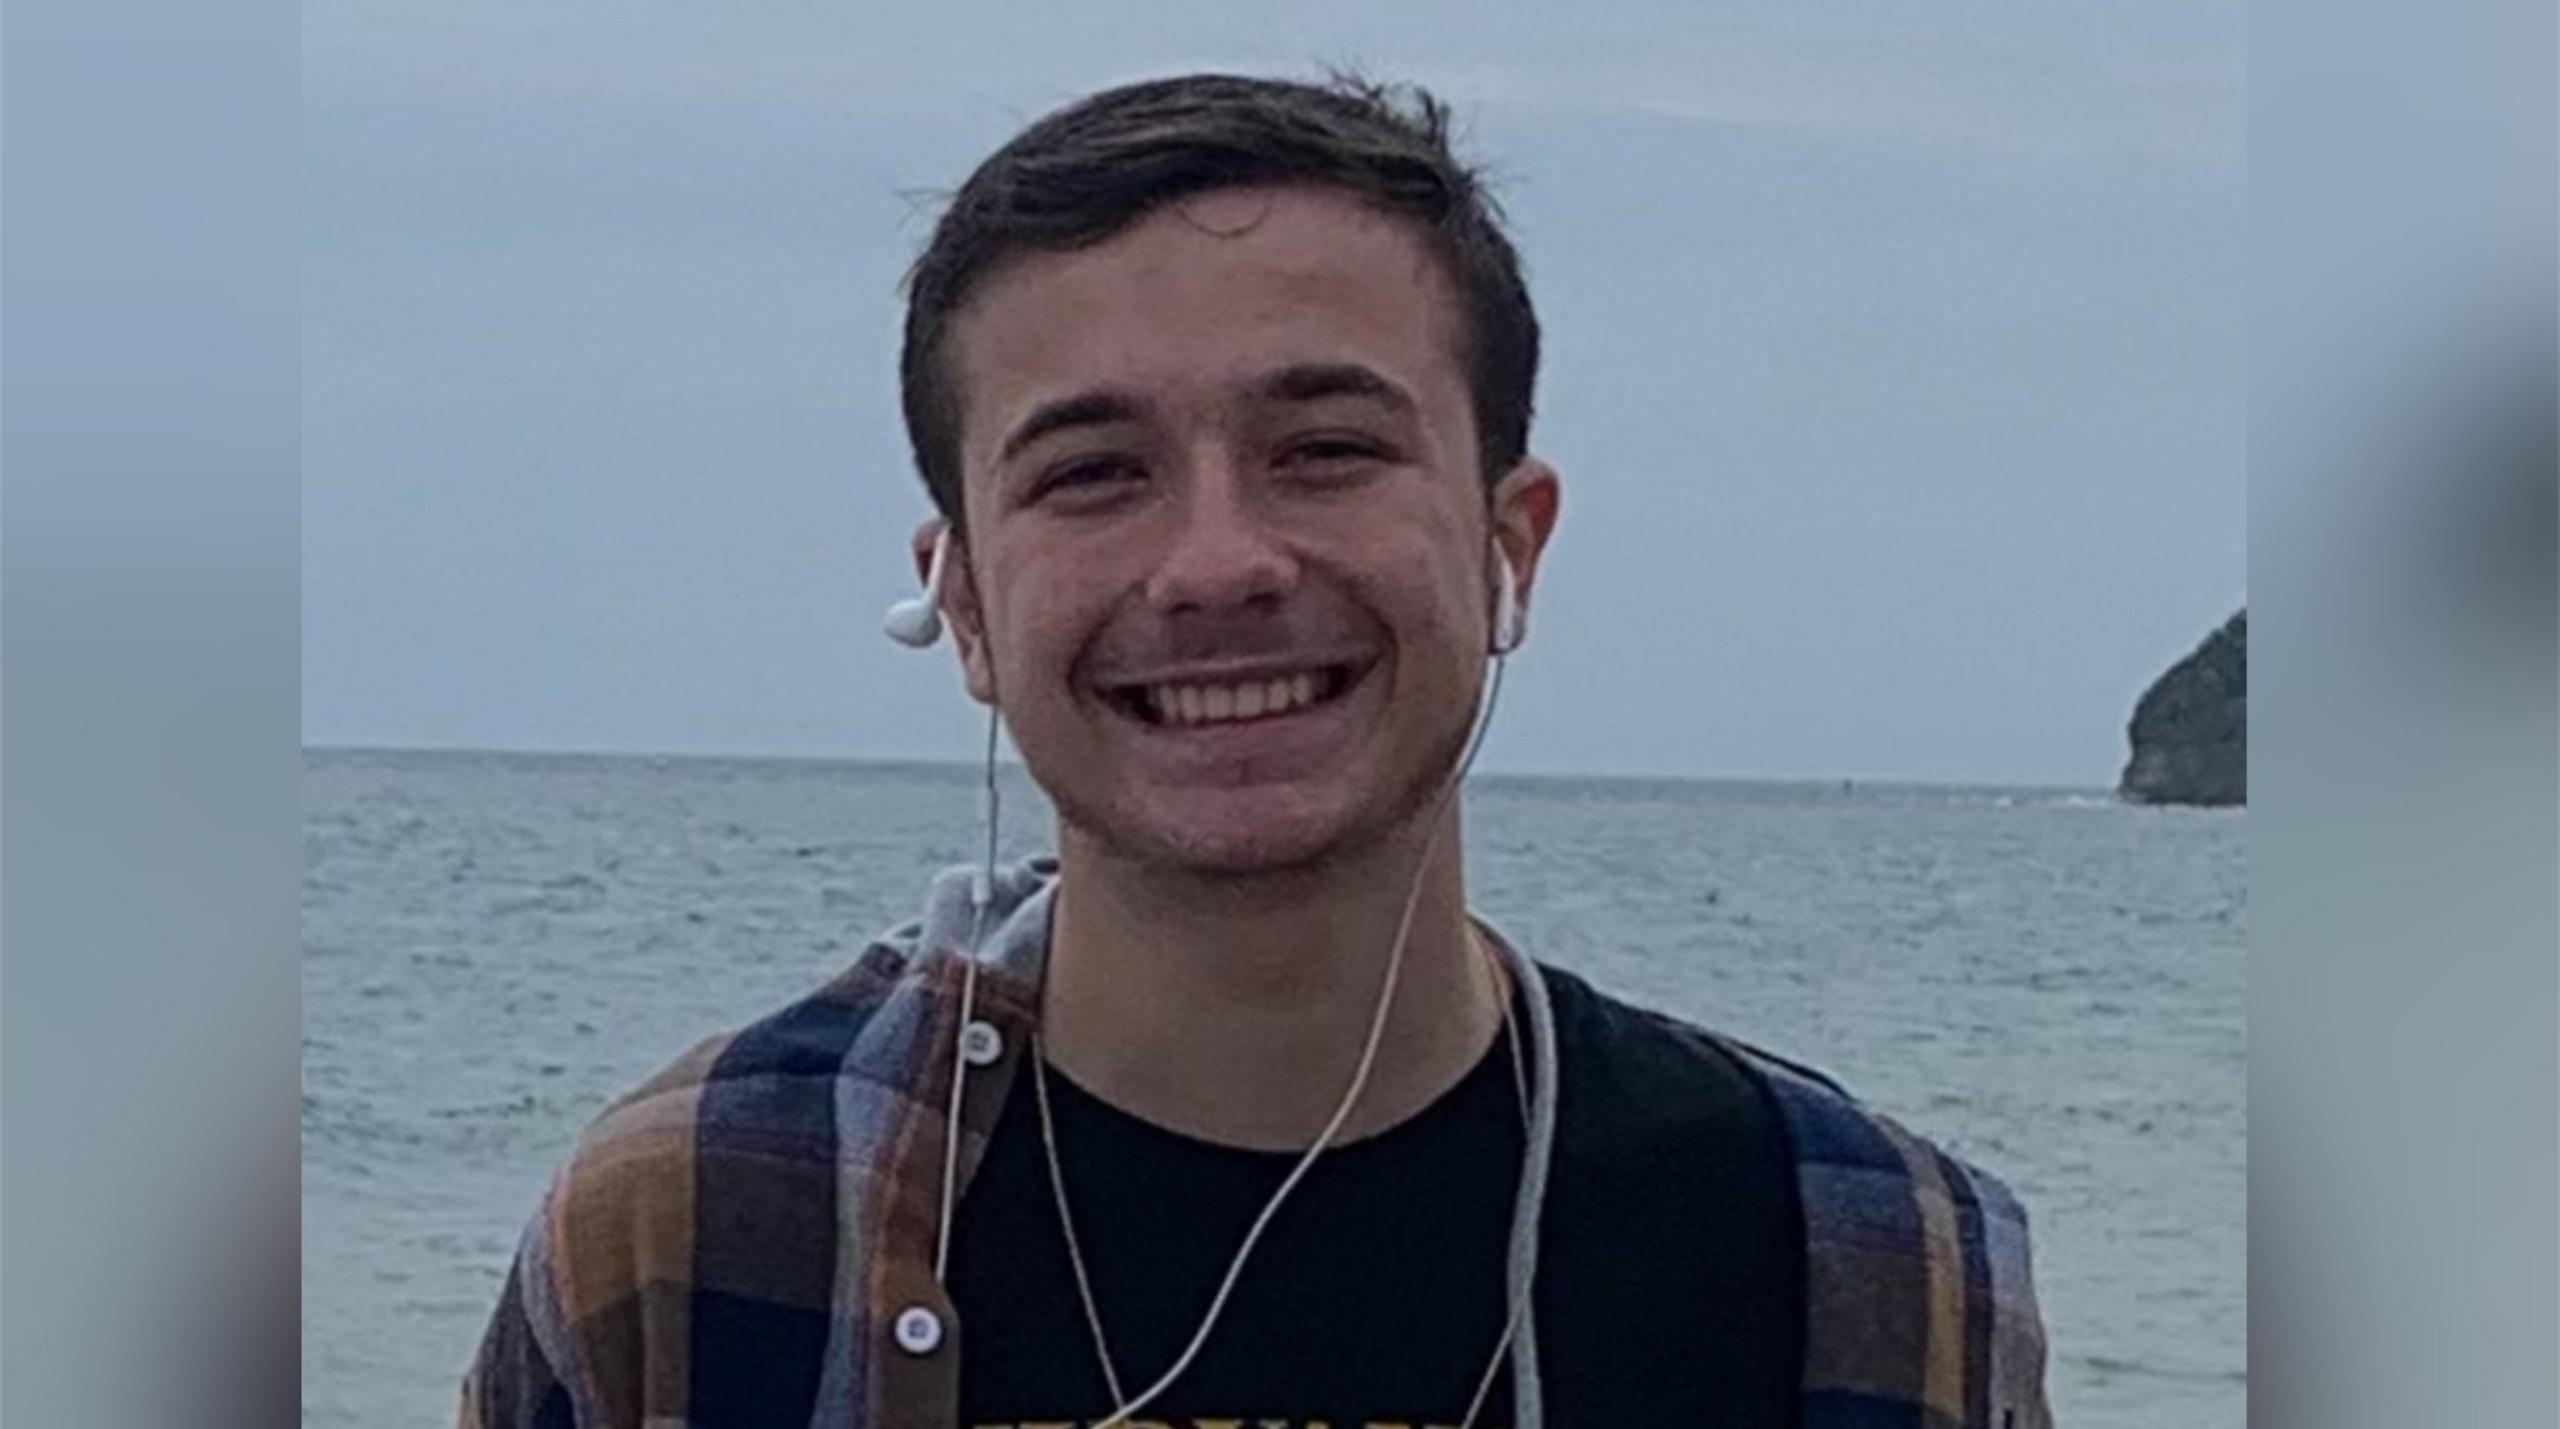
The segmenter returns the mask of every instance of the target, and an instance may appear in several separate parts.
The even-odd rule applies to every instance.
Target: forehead
[[[1156,210],[1104,242],[1065,252],[1031,252],[1011,259],[983,284],[953,326],[951,352],[963,419],[962,446],[969,466],[979,465],[992,438],[1023,410],[1091,388],[1112,387],[1172,406],[1248,391],[1262,375],[1285,365],[1350,362],[1370,366],[1424,399],[1464,398],[1460,320],[1451,283],[1412,223],[1320,187],[1259,187],[1213,191]]]

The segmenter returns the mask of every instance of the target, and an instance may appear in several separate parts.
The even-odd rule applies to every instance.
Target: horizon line
[[[569,748],[373,743],[304,743],[299,746],[303,754],[360,754],[490,755],[507,757],[661,761],[838,764],[974,771],[980,767],[978,759],[927,756],[749,751]],[[1539,769],[1531,770],[1478,770],[1468,777],[1497,780],[1806,785],[1861,784],[1884,787],[2005,789],[2113,795],[2113,785],[2020,779],[1948,778],[1890,774],[1674,773]],[[998,767],[1028,771],[1019,757],[999,759]]]

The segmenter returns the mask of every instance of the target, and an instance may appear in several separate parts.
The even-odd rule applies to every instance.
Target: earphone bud
[[[1507,655],[1518,647],[1524,635],[1516,588],[1516,579],[1509,557],[1497,551],[1494,556],[1497,572],[1496,605],[1493,618],[1492,653],[1498,656]]]
[[[951,541],[951,530],[946,526],[937,534],[923,591],[919,596],[901,600],[890,606],[883,619],[884,633],[895,642],[913,649],[929,648],[939,639],[943,626],[939,607]]]

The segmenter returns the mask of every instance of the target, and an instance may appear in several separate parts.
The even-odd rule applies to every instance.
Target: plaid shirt
[[[602,1114],[555,1179],[526,1233],[462,1393],[461,1429],[655,1429],[786,1424],[821,1429],[951,1429],[958,1421],[960,1321],[933,1271],[951,1067],[967,936],[965,901],[946,880],[926,917],[871,946],[851,969],[808,998],[741,1031],[705,1042]],[[1802,1422],[1817,1429],[2050,1429],[2043,1389],[2044,1339],[2030,1281],[2025,1215],[2002,1185],[1857,1104],[1818,1075],[1739,1045],[1724,1042],[1771,1090],[1794,1152],[1805,1225],[1808,1323]],[[981,960],[975,1011],[988,1061],[964,1090],[958,1172],[963,1189],[985,1149],[1032,1031],[1047,924],[1047,860],[1003,872],[997,906],[1013,908]]]

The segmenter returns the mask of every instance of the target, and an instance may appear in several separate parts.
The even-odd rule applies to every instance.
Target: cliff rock
[[[2157,680],[2139,700],[2128,727],[2131,754],[2120,781],[2120,796],[2135,803],[2231,806],[2246,804],[2246,701],[2247,629],[2245,608]]]

